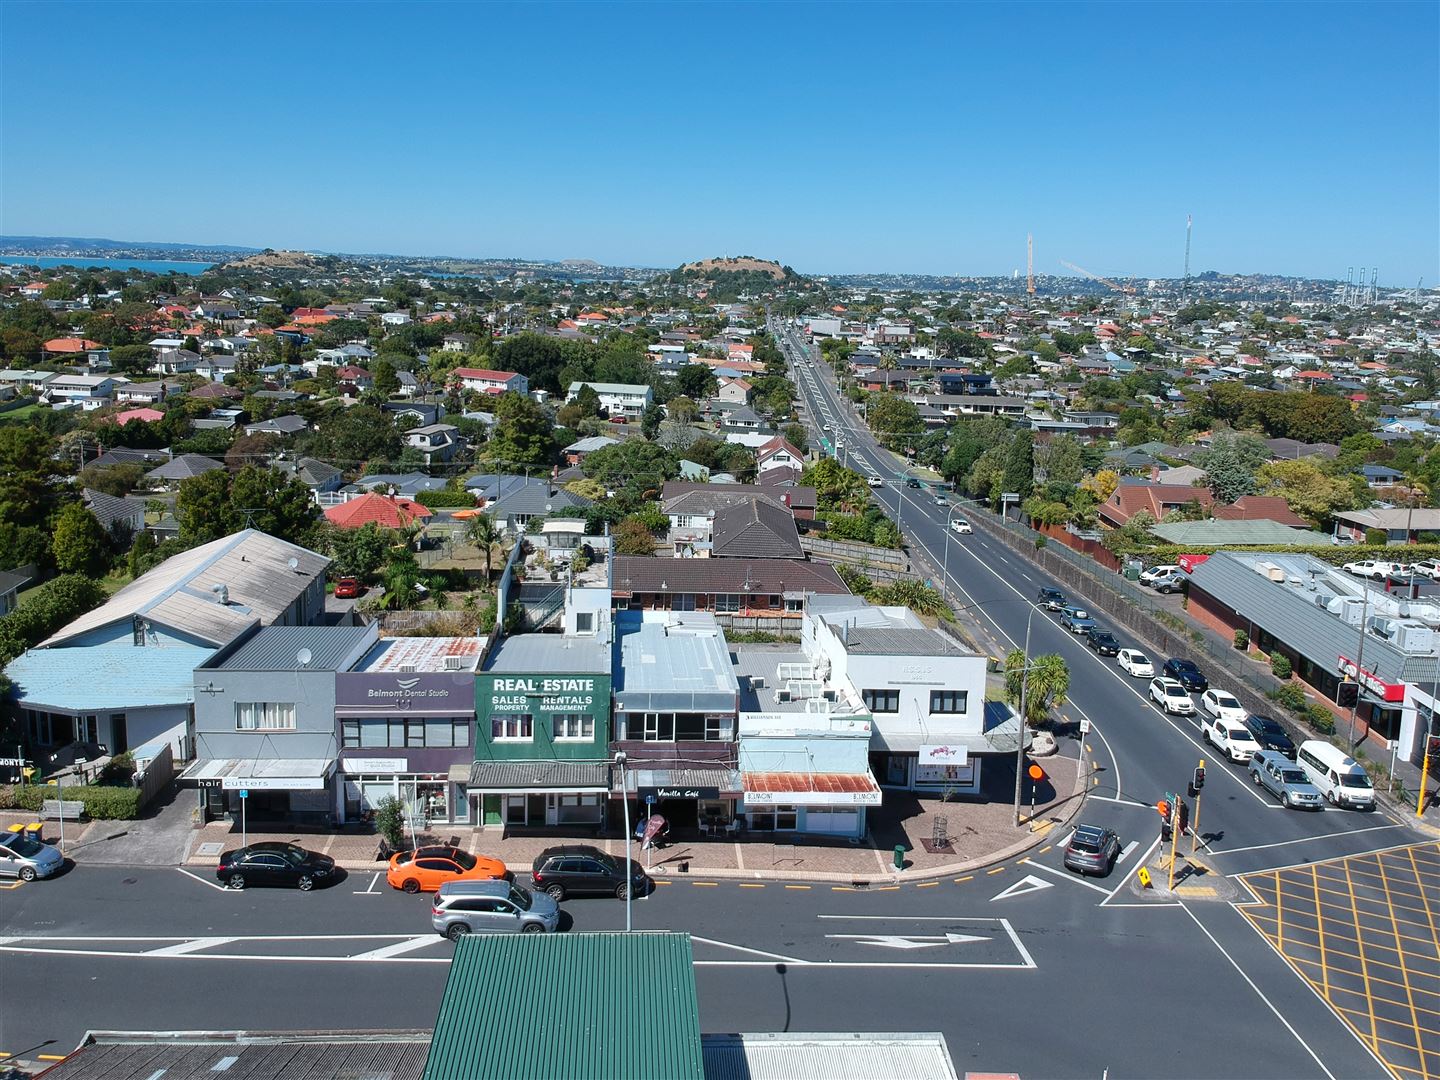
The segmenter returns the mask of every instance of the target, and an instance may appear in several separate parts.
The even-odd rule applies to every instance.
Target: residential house
[[[1440,533],[1440,509],[1399,507],[1344,511],[1335,513],[1335,533],[1363,543],[1369,530],[1385,531],[1387,544],[1412,544],[1420,542],[1420,533]]]
[[[117,497],[85,487],[82,491],[82,501],[113,540],[123,546],[128,546],[128,541],[144,529],[145,502],[139,498]]]
[[[803,469],[805,461],[803,454],[787,440],[780,436],[777,436],[757,449],[756,454],[757,475],[761,476],[776,468]]]
[[[589,382],[576,381],[569,384],[566,400],[567,404],[575,400],[582,386],[589,386],[597,393],[601,409],[610,417],[639,418],[653,401],[653,389],[647,385]]]
[[[21,395],[37,395],[41,393],[48,382],[56,378],[59,373],[52,371],[44,371],[29,369],[0,369],[0,387],[12,387]]]
[[[243,401],[245,393],[236,387],[226,385],[220,382],[211,382],[188,392],[187,396],[193,399],[212,402]]]
[[[333,497],[343,484],[343,471],[337,467],[313,457],[302,457],[293,462],[283,460],[275,465],[280,470],[298,479],[311,491],[313,500],[319,505],[326,506],[340,499]]]
[[[0,571],[0,618],[14,610],[18,604],[18,591],[30,582],[29,575],[12,571]]]
[[[412,472],[404,474],[370,474],[360,478],[344,489],[347,498],[354,498],[371,491],[415,500],[421,491],[444,489],[447,481],[442,477],[431,477],[424,473]]]
[[[197,454],[184,454],[167,461],[146,473],[143,479],[147,486],[175,492],[183,481],[226,466],[212,458]]]
[[[382,324],[388,327],[395,327],[407,325],[412,322],[412,316],[407,312],[386,312],[380,316]]]
[[[235,374],[238,369],[238,360],[236,356],[224,353],[212,353],[207,356],[203,356],[194,369],[194,373],[204,378],[217,382],[222,382],[227,375]]]
[[[104,422],[109,422],[119,426],[123,426],[133,421],[152,422],[157,422],[165,418],[165,413],[158,410],[146,407],[138,407],[115,413],[103,418]]]
[[[672,514],[672,526],[697,524],[694,518],[705,517],[723,507],[733,505],[753,497],[767,499],[786,509],[798,520],[813,520],[817,506],[817,496],[814,488],[808,486],[772,487],[764,484],[742,485],[733,483],[723,484],[678,480],[665,482],[661,490],[662,513]],[[686,520],[673,520],[677,514]],[[690,496],[683,501],[677,501],[682,496]]]
[[[805,553],[801,546],[793,514],[769,499],[753,496],[741,502],[716,510],[711,522],[710,555],[717,557],[763,558],[768,559],[805,559]]]
[[[529,392],[528,377],[517,373],[491,369],[457,368],[450,373],[450,382],[461,390],[489,394],[499,394],[510,392],[525,394]]]
[[[720,379],[715,399],[739,405],[748,405],[751,399],[753,388],[749,382],[740,378]]]
[[[1122,481],[1108,500],[1098,508],[1098,516],[1102,524],[1109,528],[1118,528],[1143,509],[1159,522],[1168,513],[1196,503],[1207,512],[1216,500],[1207,488]]]
[[[446,334],[442,340],[442,351],[463,353],[472,351],[479,339],[473,334],[463,333]]]
[[[396,424],[403,429],[407,424],[428,425],[437,424],[445,414],[444,406],[438,403],[412,401],[406,402],[387,401],[381,404],[381,411],[392,416]]]
[[[91,465],[103,468],[124,464],[132,464],[151,467],[169,460],[170,456],[167,451],[134,449],[122,446],[115,446],[92,460],[82,462],[83,465]]]
[[[93,351],[103,350],[103,346],[87,339],[65,337],[48,340],[42,346],[43,350],[47,357],[72,360]]]
[[[94,375],[79,375],[62,373],[45,382],[43,398],[54,407],[80,408],[85,411],[92,411],[111,405],[117,388],[122,384],[120,380],[108,376]]]
[[[612,587],[616,609],[675,611],[707,611],[715,614],[722,624],[795,633],[811,594],[850,594],[833,565],[802,560],[757,558],[683,559],[617,555],[612,558]]]
[[[757,433],[765,422],[751,407],[742,405],[732,408],[720,415],[717,422],[723,430],[743,433]]]
[[[1228,506],[1212,506],[1212,516],[1218,520],[1243,521],[1267,521],[1291,528],[1308,529],[1311,523],[1294,513],[1283,498],[1275,496],[1245,495]]]
[[[173,348],[160,351],[150,369],[154,373],[166,377],[195,372],[203,359],[199,353],[183,348]]]
[[[116,403],[156,404],[162,402],[167,398],[181,393],[182,387],[177,383],[169,383],[164,380],[142,382],[122,382],[116,385],[113,397]]]
[[[583,437],[563,449],[562,454],[568,465],[577,466],[590,454],[609,446],[618,445],[619,440],[605,436],[596,436]]]
[[[366,369],[353,364],[345,364],[336,369],[336,379],[339,384],[349,384],[361,392],[373,389],[374,384],[373,375]]]
[[[282,438],[287,438],[301,433],[308,429],[308,422],[301,416],[290,414],[258,422],[247,424],[244,429],[246,435],[266,434]]]
[[[404,436],[407,445],[416,449],[423,453],[427,467],[435,463],[447,463],[464,444],[456,425],[438,423],[414,428],[407,431]]]
[[[422,524],[432,516],[433,512],[423,505],[408,498],[380,494],[371,492],[326,507],[322,513],[330,524],[341,529],[357,529],[371,523],[387,529],[402,529],[416,523]]]
[[[582,511],[592,505],[592,501],[542,479],[533,479],[514,486],[485,505],[484,512],[506,531],[513,534],[523,531],[532,518],[544,518],[556,513]]]

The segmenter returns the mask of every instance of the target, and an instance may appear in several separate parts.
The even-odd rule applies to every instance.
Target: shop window
[[[798,817],[796,807],[791,805],[778,805],[749,811],[747,815],[750,828],[759,831],[796,831]]]
[[[492,739],[498,741],[513,740],[530,740],[532,736],[532,717],[528,714],[519,714],[504,713],[491,715]]]
[[[555,740],[594,740],[594,721],[592,715],[582,714],[556,714],[551,718]]]
[[[931,691],[930,696],[930,713],[935,714],[947,714],[966,713],[968,704],[968,691]]]
[[[705,741],[727,741],[732,738],[733,720],[731,716],[723,714],[711,714],[706,716],[705,727]]]
[[[675,716],[674,727],[674,736],[677,741],[703,741],[705,737],[705,718],[703,714],[690,714],[682,713]]]
[[[359,747],[361,726],[358,721],[342,721],[341,725],[342,739],[341,747]]]
[[[295,703],[251,702],[253,703],[236,703],[237,730],[244,731],[275,730],[296,730]]]
[[[900,693],[898,689],[864,689],[862,693],[862,699],[867,709],[873,713],[895,713],[899,711]]]

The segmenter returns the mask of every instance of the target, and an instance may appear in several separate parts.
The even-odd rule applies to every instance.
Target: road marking
[[[177,870],[184,875],[202,884],[223,892],[229,892],[234,891],[222,886],[215,882],[209,881],[181,867],[176,867]]]
[[[719,883],[713,882],[692,881],[691,884],[696,887],[715,887]]]
[[[357,961],[384,960],[401,955],[435,943],[444,939],[436,935],[430,935],[416,936],[356,955],[351,958]]]
[[[1331,1080],[1337,1080],[1310,1045],[1300,1036],[1283,1015],[1243,969],[1183,901],[1179,905],[1220,952],[1270,1010],[1312,1058],[1323,1073]]]
[[[973,875],[967,875],[962,877],[958,877],[952,880],[957,884],[967,882],[973,880]]]
[[[372,879],[368,887],[364,890],[351,890],[355,895],[382,895],[374,892],[375,887],[381,875],[378,871],[373,874]]]
[[[1053,875],[1076,885],[1080,885],[1108,896],[1108,890],[1067,871],[1058,870],[1040,863],[1031,863],[1034,868]]]
[[[1139,845],[1139,841],[1133,840],[1124,847],[1117,859],[1117,864],[1124,861],[1128,856],[1132,854]]]
[[[907,950],[940,947],[947,945],[992,940],[988,937],[958,934],[948,932],[942,935],[887,935],[841,934],[825,935],[826,939],[852,940],[862,944],[873,945],[878,947]]]
[[[700,937],[692,934],[690,939],[701,943],[734,950],[789,963],[805,964],[809,962],[797,958],[708,938]]]
[[[230,937],[201,937],[173,945],[152,950],[148,950],[138,955],[149,956],[177,956],[226,944],[237,939]]]
[[[1303,837],[1297,839],[1267,844],[1227,849],[1210,849],[1213,855],[1237,853],[1270,849],[1318,840],[1350,836],[1369,832],[1401,828],[1405,826],[1391,824],[1346,831],[1338,833],[1327,833]]]
[[[1072,829],[1058,842],[1057,846],[1064,848],[1067,846],[1074,835],[1074,830]]]
[[[991,902],[1018,897],[1031,893],[1042,891],[1054,887],[1051,883],[1032,875],[1028,875],[1019,881],[1003,890],[991,898]]]
[[[738,887],[742,888],[759,889],[763,889],[766,885],[763,883],[739,883]]]
[[[1125,905],[1112,905],[1111,903],[1118,892],[1128,884],[1128,877],[1122,876],[1120,881],[1110,892],[1106,900],[1101,902],[1100,907],[1113,906],[1119,907]],[[1161,843],[1161,838],[1158,834],[1138,861],[1143,866],[1148,863],[1153,853]],[[1151,906],[1147,904],[1143,906]]]
[[[987,876],[997,874],[1004,871],[1005,867],[1004,866],[1000,866],[986,871]]]
[[[61,1061],[65,1060],[66,1055],[46,1054],[35,1054],[37,1060],[54,1061]]]
[[[783,887],[788,890],[810,890],[813,886],[807,885],[788,884]]]
[[[915,887],[920,888],[933,887],[937,886],[940,882],[932,881],[930,882],[917,883]]]

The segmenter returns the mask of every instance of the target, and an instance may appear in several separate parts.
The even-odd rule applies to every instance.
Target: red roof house
[[[331,524],[344,529],[355,529],[371,523],[387,528],[399,529],[418,521],[422,522],[432,516],[432,511],[419,503],[403,497],[390,497],[372,492],[324,509],[324,515]]]

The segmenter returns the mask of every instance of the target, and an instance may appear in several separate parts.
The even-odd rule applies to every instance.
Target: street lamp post
[[[628,789],[625,771],[626,754],[622,751],[617,751],[614,760],[620,770],[623,815],[626,843],[626,861],[624,872],[629,883],[625,898],[625,929],[628,934],[632,929],[632,908],[631,904],[633,889],[631,854],[632,848],[632,835],[630,825]]]
[[[1024,771],[1024,733],[1027,727],[1026,710],[1028,679],[1030,670],[1029,653],[1031,628],[1034,614],[1038,607],[1035,603],[1028,601],[1029,607],[1023,650],[1023,662],[1021,673],[1020,713],[1017,734],[1016,773],[1014,796],[1014,824],[1018,829],[1021,818],[1021,804],[1022,782]]]

